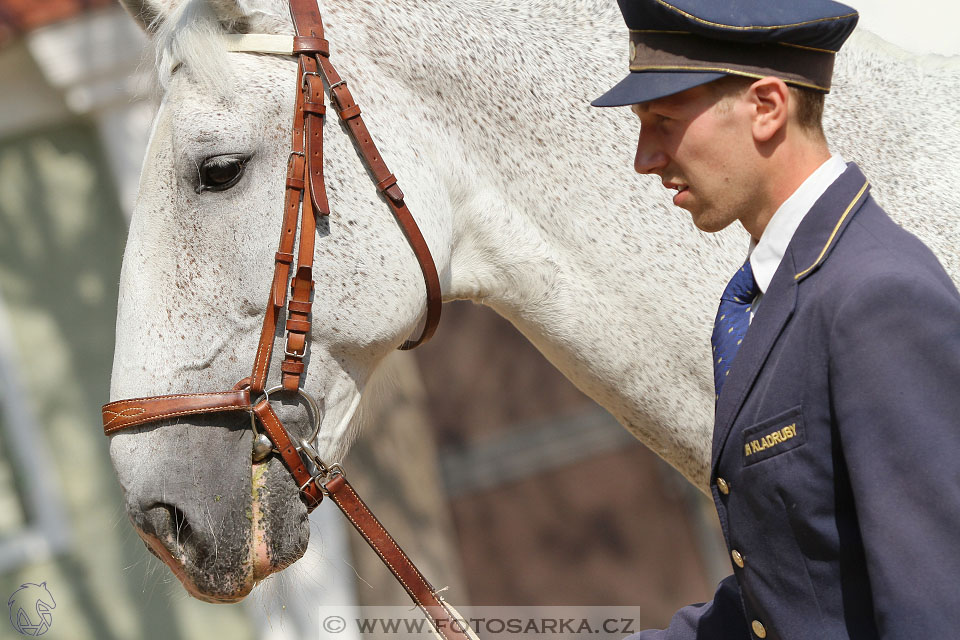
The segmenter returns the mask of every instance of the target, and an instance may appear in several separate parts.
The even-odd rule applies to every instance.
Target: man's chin
[[[721,231],[729,226],[732,221],[722,217],[699,214],[694,211],[690,211],[692,220],[698,230],[708,233],[713,233]]]
[[[718,231],[724,227],[718,225],[716,220],[687,209],[687,210],[691,215],[692,222],[697,229],[704,232],[712,233]]]
[[[733,220],[719,213],[715,210],[705,210],[691,194],[685,193],[687,197],[674,202],[675,206],[686,211],[690,214],[693,223],[698,230],[709,233],[714,233],[725,229]]]
[[[701,223],[694,219],[694,224],[698,230],[708,233],[714,233],[722,230],[725,226],[711,224],[705,223]]]

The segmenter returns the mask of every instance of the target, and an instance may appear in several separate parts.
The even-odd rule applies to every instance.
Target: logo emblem
[[[57,606],[52,595],[44,582],[40,584],[30,583],[23,583],[20,588],[12,594],[8,601],[11,625],[21,634],[34,637],[43,635],[48,631],[52,623],[52,610]]]

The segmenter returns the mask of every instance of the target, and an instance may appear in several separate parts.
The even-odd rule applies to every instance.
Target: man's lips
[[[681,183],[677,183],[668,181],[664,181],[663,186],[668,189],[673,189],[677,191],[673,199],[674,205],[680,206],[680,202],[684,201],[684,194],[688,191],[689,187],[688,185]]]

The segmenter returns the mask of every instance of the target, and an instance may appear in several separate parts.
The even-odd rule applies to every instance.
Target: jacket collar
[[[762,294],[766,293],[773,278],[799,225],[810,211],[816,202],[847,169],[847,165],[839,155],[833,154],[814,171],[780,206],[768,222],[759,241],[751,238],[749,256],[756,282]]]
[[[795,308],[798,286],[828,259],[840,236],[867,198],[869,191],[869,183],[857,166],[851,162],[845,171],[816,202],[800,224],[774,276],[734,362],[717,404],[713,444],[712,467],[715,467],[733,423],[739,413],[754,382],[768,355]]]

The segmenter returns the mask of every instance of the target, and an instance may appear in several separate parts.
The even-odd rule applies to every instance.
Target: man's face
[[[666,188],[676,190],[673,200],[675,205],[690,211],[695,225],[701,230],[711,232],[721,230],[756,207],[760,178],[754,164],[757,152],[753,143],[746,102],[735,96],[719,101],[713,89],[706,84],[663,98],[634,105],[632,109],[642,122],[635,161],[635,169],[638,173],[658,175]]]

